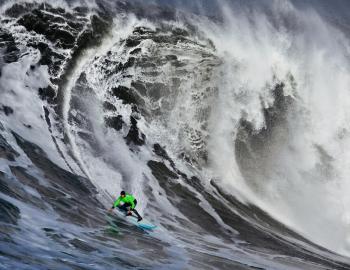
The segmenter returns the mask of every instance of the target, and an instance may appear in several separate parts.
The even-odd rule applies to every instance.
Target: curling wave
[[[19,2],[5,1],[1,7],[0,32],[0,244],[1,268],[32,269],[134,269],[349,269],[349,244],[348,229],[350,212],[348,190],[349,105],[349,38],[341,16],[336,19],[313,6],[287,1],[232,3],[220,1],[210,5],[206,0],[199,3],[200,11],[176,2],[176,9],[163,3],[142,3],[135,1],[57,2],[53,1]],[[137,196],[139,211],[159,227],[156,232],[146,233],[117,218],[106,214],[106,210],[122,188]]]

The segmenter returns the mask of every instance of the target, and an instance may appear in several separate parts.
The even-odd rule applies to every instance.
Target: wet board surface
[[[145,230],[152,230],[156,228],[157,226],[151,223],[145,219],[144,218],[139,222],[137,221],[138,219],[134,214],[130,216],[126,216],[126,214],[123,210],[115,209],[114,209],[113,213],[114,213],[118,216],[126,220],[130,223],[133,224],[138,227]]]

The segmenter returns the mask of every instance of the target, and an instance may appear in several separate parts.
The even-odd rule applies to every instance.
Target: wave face
[[[349,197],[350,109],[350,49],[348,30],[348,5],[341,1],[333,2],[272,1],[197,2],[173,1],[138,2],[134,1],[59,1],[1,1],[0,25],[0,269],[318,269],[350,269],[350,201]],[[153,232],[145,232],[105,212],[122,188],[137,196],[139,212],[159,227]]]

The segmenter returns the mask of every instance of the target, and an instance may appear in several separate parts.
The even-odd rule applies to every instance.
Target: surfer
[[[139,214],[135,208],[137,203],[137,202],[136,198],[132,195],[130,194],[126,194],[125,191],[121,191],[120,195],[116,201],[114,203],[110,211],[116,207],[126,212],[127,214],[127,216],[131,216],[133,211],[137,216],[138,218],[138,222],[142,220],[142,218]],[[123,203],[121,206],[120,203],[123,202]]]

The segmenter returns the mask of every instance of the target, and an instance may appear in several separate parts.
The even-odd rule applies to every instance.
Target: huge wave
[[[103,1],[5,1],[1,3],[0,32],[0,269],[31,269],[349,269],[350,240],[348,230],[350,219],[349,181],[350,79],[350,48],[346,16],[348,7],[341,1],[329,6],[322,2],[279,1],[187,2]],[[139,211],[159,227],[153,232],[145,232],[105,212],[123,188],[137,197]]]

